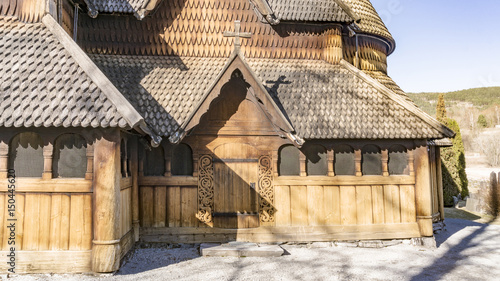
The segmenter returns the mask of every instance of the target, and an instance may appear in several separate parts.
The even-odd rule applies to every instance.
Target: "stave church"
[[[387,58],[396,49],[395,41],[369,0],[0,0],[0,256],[7,257],[15,241],[16,273],[114,272],[119,269],[121,260],[138,243],[193,243],[241,241],[262,243],[433,238],[433,225],[444,221],[440,147],[449,145],[455,133],[418,108],[388,75]],[[2,271],[10,265],[1,262]],[[7,227],[15,222],[15,231]]]

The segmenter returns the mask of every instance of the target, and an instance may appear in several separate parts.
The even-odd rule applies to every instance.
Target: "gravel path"
[[[500,280],[500,226],[496,225],[481,224],[461,219],[446,219],[447,230],[436,236],[438,249],[421,248],[405,244],[401,244],[381,249],[338,247],[314,248],[296,245],[282,245],[287,254],[279,258],[205,258],[199,256],[197,248],[191,247],[168,249],[162,248],[138,249],[117,274],[97,277],[78,275],[36,275],[15,277],[7,280],[109,280],[262,280],[455,280]]]

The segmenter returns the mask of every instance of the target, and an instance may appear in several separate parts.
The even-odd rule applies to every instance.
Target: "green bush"
[[[478,117],[477,124],[478,122],[479,127],[483,128],[487,128],[488,127],[488,123],[485,116],[482,114],[481,113]]]
[[[448,206],[453,204],[452,196],[456,196],[459,192],[463,198],[469,195],[468,186],[468,180],[465,172],[466,164],[464,147],[458,123],[453,119],[448,118],[446,123],[448,127],[456,133],[455,137],[452,141],[454,146],[450,147],[442,148],[441,153],[443,177],[444,204]]]

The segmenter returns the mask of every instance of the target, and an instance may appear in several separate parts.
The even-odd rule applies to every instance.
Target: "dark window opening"
[[[354,150],[351,146],[347,145],[339,145],[334,148],[335,153],[334,158],[334,169],[335,175],[341,176],[346,175],[355,175],[356,170],[355,169],[355,154]]]
[[[320,145],[309,145],[304,148],[304,153],[306,156],[306,165],[307,175],[328,175],[328,168],[327,149]]]
[[[291,145],[287,145],[282,147],[279,151],[278,168],[279,176],[287,176],[300,175],[300,162],[299,160],[300,152],[295,146]]]
[[[165,162],[164,151],[161,145],[160,147],[153,148],[150,150],[146,150],[145,152],[144,167],[144,175],[147,176],[164,176],[165,172]]]
[[[389,158],[388,167],[390,175],[410,175],[409,167],[408,154],[407,150],[404,146],[400,145],[393,145],[389,150]]]
[[[38,134],[30,132],[25,132],[17,135],[13,138],[9,147],[9,156],[8,165],[9,169],[14,169],[17,177],[42,177],[44,163],[43,154],[43,142],[41,138]]]
[[[373,145],[365,145],[362,150],[362,175],[382,175],[382,159],[381,150],[377,146]]]
[[[184,144],[179,144],[173,148],[171,162],[171,171],[172,175],[193,175],[193,161],[192,150],[188,145]]]
[[[77,134],[63,134],[56,139],[54,147],[54,153],[52,167],[54,178],[84,178],[87,170],[87,158],[86,154],[87,150],[87,142],[83,137]]]

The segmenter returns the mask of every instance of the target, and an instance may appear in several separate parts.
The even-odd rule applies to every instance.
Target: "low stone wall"
[[[490,180],[469,180],[469,186],[471,190],[478,190],[475,192],[471,192],[469,197],[467,198],[466,209],[473,212],[488,214],[493,215],[497,214],[500,210],[500,189],[499,185],[500,173],[498,175],[492,172],[490,176]]]

